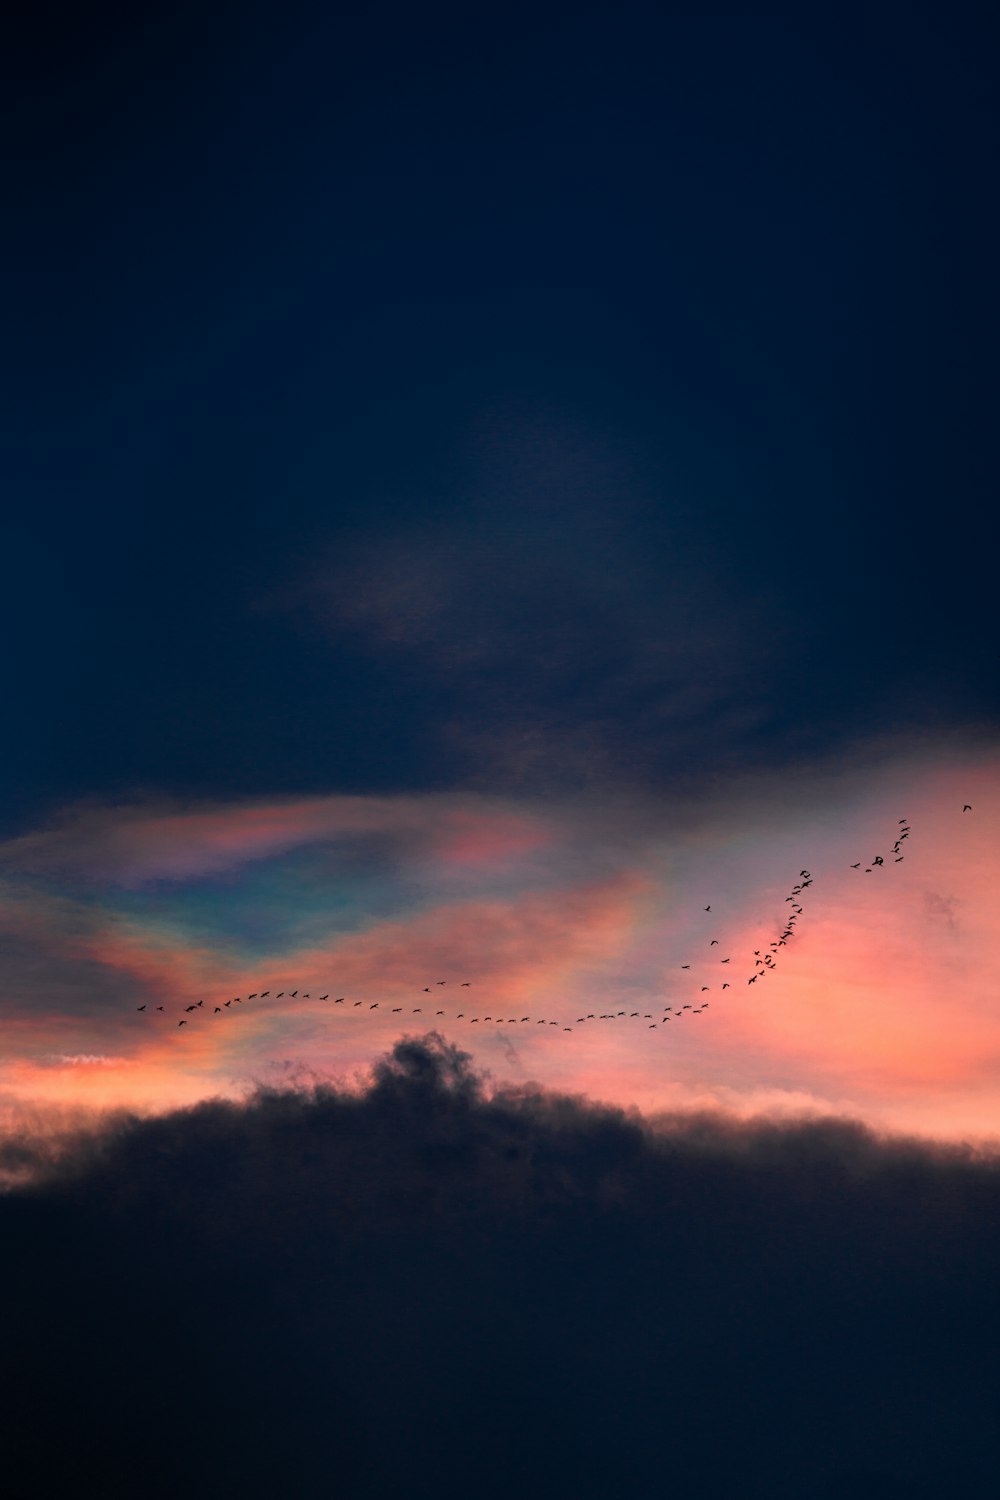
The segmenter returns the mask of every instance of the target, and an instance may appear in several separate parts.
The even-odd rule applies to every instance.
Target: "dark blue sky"
[[[157,6],[73,13],[33,6],[8,46],[4,465],[6,481],[4,828],[21,827],[67,799],[152,792],[217,797],[314,791],[681,784],[762,764],[794,766],[865,739],[997,726],[995,591],[996,39],[987,8],[612,6],[471,7]]]

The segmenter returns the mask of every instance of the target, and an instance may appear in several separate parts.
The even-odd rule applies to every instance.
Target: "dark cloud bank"
[[[656,1124],[534,1089],[493,1090],[433,1035],[397,1044],[364,1094],[323,1085],[260,1091],[244,1105],[216,1102],[156,1120],[118,1122],[0,1201],[5,1284],[2,1491],[11,1500],[51,1496],[580,1497],[920,1497],[988,1494],[996,1472],[1000,1164],[966,1149],[877,1140],[854,1122],[737,1126],[718,1117],[679,1117]],[[30,1142],[10,1146],[8,1166],[32,1165]]]

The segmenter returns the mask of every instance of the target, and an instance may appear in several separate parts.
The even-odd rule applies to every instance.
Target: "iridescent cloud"
[[[1000,1135],[998,925],[991,896],[1000,875],[1000,796],[994,759],[974,752],[888,763],[864,775],[833,771],[779,800],[766,785],[721,789],[716,805],[682,810],[649,802],[524,804],[482,797],[327,798],[235,806],[70,809],[54,826],[0,846],[5,898],[0,927],[6,967],[3,1086],[13,1098],[151,1107],[233,1090],[276,1066],[304,1066],[346,1074],[366,1068],[402,1031],[442,1030],[497,1073],[654,1110],[711,1105],[742,1113],[850,1112],[877,1124],[949,1135]],[[785,895],[804,867],[814,874],[792,939],[769,950],[791,909]],[[900,864],[890,851],[904,815],[912,827]],[[665,1023],[665,1005],[709,1008]],[[758,949],[776,965],[752,983]],[[606,1012],[616,1019],[577,1025],[578,1016]]]

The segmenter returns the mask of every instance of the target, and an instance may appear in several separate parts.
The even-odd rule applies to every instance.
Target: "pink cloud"
[[[51,827],[0,844],[0,869],[16,874],[77,875],[129,886],[153,880],[182,880],[218,874],[254,861],[274,858],[297,848],[363,835],[387,835],[401,846],[433,847],[443,858],[463,862],[504,859],[543,845],[551,837],[537,817],[484,798],[444,795],[404,798],[331,797],[197,809],[78,807],[67,810]]]
[[[831,781],[809,815],[806,794],[764,816],[759,798],[747,796],[679,824],[650,809],[554,807],[545,812],[481,799],[327,799],[183,815],[177,828],[164,811],[131,829],[148,872],[164,850],[182,849],[188,864],[233,857],[329,829],[380,830],[409,864],[416,904],[404,915],[261,961],[251,970],[235,952],[164,935],[108,912],[81,914],[70,901],[35,897],[22,908],[39,946],[115,980],[114,1000],[81,1016],[53,1007],[40,989],[37,1014],[22,1013],[5,1034],[19,1065],[8,1064],[7,1081],[54,1096],[58,1071],[26,1056],[122,1056],[130,1066],[67,1069],[65,1088],[84,1089],[83,1073],[105,1076],[104,1098],[154,1099],[227,1088],[276,1059],[336,1071],[363,1069],[404,1031],[437,1026],[495,1071],[650,1109],[721,1103],[734,1111],[834,1109],[899,1128],[984,1135],[1000,1133],[1000,1018],[996,1010],[1000,926],[991,897],[1000,880],[1000,782],[991,763],[969,759],[950,767],[896,766],[873,786]],[[656,1031],[617,1022],[572,1033],[518,1025],[484,1038],[456,1015],[475,1006],[574,1023],[577,1014],[609,1008],[661,1012],[664,1003],[700,997],[709,984],[710,1011]],[[783,912],[786,884],[807,861],[816,876],[797,933],[766,978],[747,987],[745,967]],[[136,1016],[132,992],[170,1006],[266,989],[272,998],[185,1026]],[[903,812],[914,828],[903,862],[868,876],[849,867],[885,843]],[[501,893],[440,883],[442,867],[463,876],[496,861],[506,868]],[[364,1008],[334,1011],[317,996],[328,991],[363,999]],[[711,937],[733,960],[729,991]],[[545,852],[545,889],[538,889],[539,848]],[[77,824],[66,846],[83,850]]]

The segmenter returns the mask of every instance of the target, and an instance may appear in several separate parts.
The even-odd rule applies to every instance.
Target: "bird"
[[[222,1007],[216,1006],[214,1009],[214,1013],[221,1013],[221,1011]]]
[[[439,985],[445,985],[447,981],[437,981],[436,983]]]
[[[360,1002],[354,1002],[354,1008],[359,1008],[362,1004],[363,1002],[358,1001]]]
[[[963,807],[963,812],[972,810],[971,804],[965,804]]]
[[[184,1020],[180,1020],[182,1021],[179,1021],[178,1026],[182,1026],[188,1023]]]
[[[140,1011],[145,1011],[146,1007],[145,1003],[143,1006],[137,1007],[137,1011],[142,1012]]]
[[[896,858],[895,862],[902,862],[902,861],[904,857],[900,856]]]
[[[430,993],[430,988],[428,987],[424,987],[422,991],[424,993]]]
[[[336,1004],[340,1004],[344,1003],[344,997],[337,997],[334,1002]]]
[[[393,1008],[392,1013],[400,1013],[402,1009],[402,1007],[397,1007]]]
[[[727,989],[731,986],[727,983],[722,984],[722,990]]]
[[[156,1006],[156,1010],[161,1012],[164,1011],[164,1006]]]
[[[707,912],[711,912],[711,907],[710,905],[703,909]]]
[[[711,946],[718,945],[719,940],[711,940],[710,945]]]
[[[247,997],[250,998],[256,998],[258,997],[257,992],[254,992]]]
[[[284,997],[285,992],[278,992],[278,993],[275,998],[280,998]]]
[[[444,1014],[443,1010],[440,1010],[435,1014],[442,1017]]]
[[[369,1008],[372,1009],[378,1008],[378,1002],[371,1004]]]
[[[691,968],[690,964],[686,964],[681,966],[682,970],[687,970]]]
[[[726,964],[730,962],[731,961],[729,957],[726,958],[720,961],[722,964]]]
[[[857,863],[850,866],[852,869],[856,869],[860,867],[860,862]]]
[[[329,995],[328,994],[320,997],[321,1001],[325,1001],[329,999]]]
[[[290,992],[290,998],[294,998],[298,996],[298,991],[296,990],[297,991]]]
[[[709,990],[709,986],[702,986],[701,988],[701,992],[705,992]]]
[[[412,1013],[417,1014],[421,1013],[421,1012],[420,1008],[415,1008]]]

